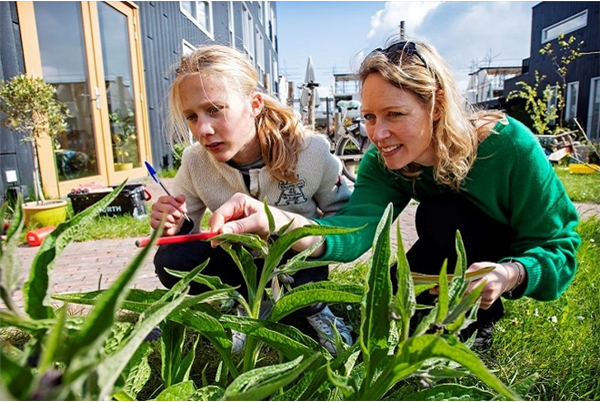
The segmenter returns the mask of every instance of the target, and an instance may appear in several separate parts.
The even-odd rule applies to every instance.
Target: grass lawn
[[[555,165],[554,169],[557,175],[563,184],[569,196],[573,202],[589,203],[600,204],[600,173],[582,174],[571,174],[567,165]]]

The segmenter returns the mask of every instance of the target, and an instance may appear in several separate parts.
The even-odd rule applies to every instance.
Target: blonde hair
[[[220,45],[207,45],[199,48],[189,55],[182,57],[177,67],[177,73],[169,94],[169,131],[176,141],[187,143],[189,129],[181,112],[182,108],[179,87],[184,78],[193,75],[221,80],[226,89],[235,88],[244,96],[251,97],[254,93],[259,92],[258,83],[258,76],[252,64],[238,51],[229,47]],[[256,132],[259,140],[263,158],[271,176],[276,179],[296,183],[298,179],[295,173],[299,154],[305,144],[306,130],[299,120],[292,108],[285,106],[269,95],[262,93],[264,106],[261,112],[255,119]]]
[[[412,92],[428,110],[433,123],[432,143],[435,159],[433,170],[436,181],[457,190],[467,175],[476,158],[478,144],[489,133],[482,126],[478,126],[481,119],[492,121],[503,119],[504,113],[497,111],[476,111],[467,107],[465,98],[461,96],[451,71],[447,64],[433,47],[420,42],[408,41],[415,45],[417,51],[410,55],[398,45],[398,52],[403,51],[405,54],[399,55],[397,63],[393,63],[388,59],[389,53],[377,50],[370,53],[361,64],[358,74],[362,85],[369,74],[378,73],[392,85]],[[414,162],[400,169],[400,174],[408,178],[416,178],[422,172],[422,167]],[[433,116],[440,117],[436,122]]]

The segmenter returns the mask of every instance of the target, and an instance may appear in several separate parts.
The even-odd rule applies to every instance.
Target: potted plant
[[[55,97],[56,89],[41,78],[32,77],[20,74],[7,81],[0,80],[0,110],[6,115],[2,120],[2,125],[12,131],[26,133],[22,141],[30,143],[32,152],[34,171],[34,183],[35,201],[22,204],[26,222],[36,222],[44,226],[56,225],[66,220],[67,214],[67,200],[46,200],[42,189],[40,177],[40,168],[38,158],[38,150],[41,140],[46,137],[54,138],[65,130],[67,126],[68,108]]]
[[[133,110],[129,109],[126,115],[122,115],[120,111],[117,111],[109,114],[109,119],[113,125],[112,139],[114,151],[114,166],[115,170],[125,170],[133,168],[133,163],[129,161],[129,153],[128,146],[130,141],[136,141],[135,128],[135,115]]]

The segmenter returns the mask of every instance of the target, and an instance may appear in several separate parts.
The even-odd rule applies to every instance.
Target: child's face
[[[237,164],[252,162],[258,158],[261,152],[255,126],[255,117],[262,108],[262,99],[258,93],[248,98],[235,89],[227,91],[225,86],[221,81],[205,77],[201,78],[197,75],[184,77],[179,86],[180,97],[182,108],[182,112],[195,139],[219,162],[225,162],[232,161]]]

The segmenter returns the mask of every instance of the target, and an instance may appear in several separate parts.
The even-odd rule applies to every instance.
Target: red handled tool
[[[158,238],[155,244],[158,245],[173,244],[187,242],[202,240],[206,240],[219,235],[215,232],[202,232],[193,234],[170,236],[162,237]],[[146,238],[135,241],[135,245],[139,247],[144,247],[150,243],[150,238]]]

